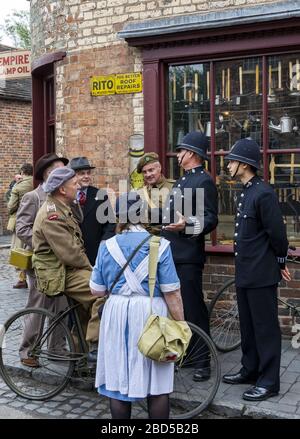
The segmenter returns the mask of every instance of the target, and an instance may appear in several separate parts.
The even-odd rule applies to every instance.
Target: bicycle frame
[[[51,322],[49,326],[38,338],[34,344],[31,350],[32,354],[38,350],[38,346],[41,346],[47,339],[57,326],[66,316],[70,314],[74,319],[75,326],[77,331],[80,345],[83,353],[72,353],[68,360],[73,361],[78,361],[85,358],[88,352],[88,347],[84,336],[82,326],[78,314],[77,309],[81,304],[76,302],[72,299],[67,297],[67,300],[69,305],[64,311],[60,311],[54,318]],[[66,361],[66,355],[62,356],[53,354],[51,355],[48,354],[48,358],[52,359]]]

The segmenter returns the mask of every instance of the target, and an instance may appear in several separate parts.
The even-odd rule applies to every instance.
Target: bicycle
[[[44,309],[34,308],[24,309],[11,316],[1,328],[0,337],[0,373],[3,379],[10,389],[18,395],[29,400],[48,400],[62,391],[71,380],[84,380],[93,386],[96,368],[95,364],[90,365],[87,360],[88,349],[78,315],[77,309],[80,305],[68,297],[68,308],[56,315]],[[216,349],[210,338],[199,328],[189,322],[192,333],[192,340],[187,354],[182,361],[175,365],[174,382],[174,390],[170,397],[170,417],[176,419],[185,419],[195,416],[203,411],[212,401],[218,389],[221,377],[220,367]],[[19,347],[21,344],[24,325],[28,324],[31,318],[38,317],[41,323],[41,329],[32,342],[28,355],[38,361],[39,367],[31,368],[20,363]],[[210,378],[202,383],[193,381],[194,370],[201,367],[210,367]],[[51,335],[60,333],[61,348],[51,346]],[[76,332],[72,334],[67,322],[71,315]],[[80,351],[76,350],[73,335],[77,334]]]
[[[239,347],[241,343],[239,317],[235,288],[235,282],[234,278],[230,278],[217,292],[210,303],[209,308],[209,313],[210,331],[211,337],[218,351],[223,352],[229,352]],[[292,319],[292,326],[300,322],[300,307],[286,301],[278,297],[278,302],[288,310]],[[289,254],[287,260],[289,262],[300,264],[299,257]],[[290,246],[289,249],[295,251],[296,247]]]

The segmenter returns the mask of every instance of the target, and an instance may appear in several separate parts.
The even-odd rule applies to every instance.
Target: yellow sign
[[[142,91],[142,73],[126,73],[124,74],[120,74],[105,76],[94,76],[90,78],[90,89],[92,96],[98,96],[115,94],[136,93]]]
[[[115,85],[117,94],[142,92],[142,74],[140,73],[128,73],[126,74],[117,74],[116,76],[116,80]]]
[[[115,75],[110,75],[108,76],[97,76],[91,77],[90,82],[91,94],[94,96],[98,96],[115,94]]]

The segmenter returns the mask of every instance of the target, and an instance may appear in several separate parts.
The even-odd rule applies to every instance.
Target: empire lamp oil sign
[[[120,94],[137,93],[142,91],[142,73],[126,73],[124,74],[119,74],[104,76],[94,76],[90,78],[90,89],[92,96],[98,96],[116,94]]]

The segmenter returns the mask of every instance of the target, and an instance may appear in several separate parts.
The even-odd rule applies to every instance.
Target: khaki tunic
[[[161,209],[165,204],[170,191],[173,187],[175,181],[170,179],[166,179],[163,175],[160,181],[154,185],[146,185],[139,189],[138,192],[140,196],[148,205],[150,209],[157,209],[157,208]],[[151,225],[150,227],[149,225],[145,227],[149,232],[155,234],[159,234],[161,230],[161,226],[155,226]]]
[[[98,340],[99,326],[98,309],[103,300],[102,298],[95,298],[90,291],[89,284],[92,268],[86,255],[84,249],[81,231],[77,221],[73,215],[71,208],[53,196],[48,196],[45,202],[39,211],[35,220],[33,230],[33,243],[34,253],[38,256],[40,265],[44,255],[54,254],[59,262],[65,266],[66,272],[65,288],[64,294],[72,298],[82,304],[86,314],[84,321],[82,321],[84,329],[87,324],[86,337],[87,341],[94,342]],[[52,267],[45,264],[45,271],[54,269],[57,263]]]

